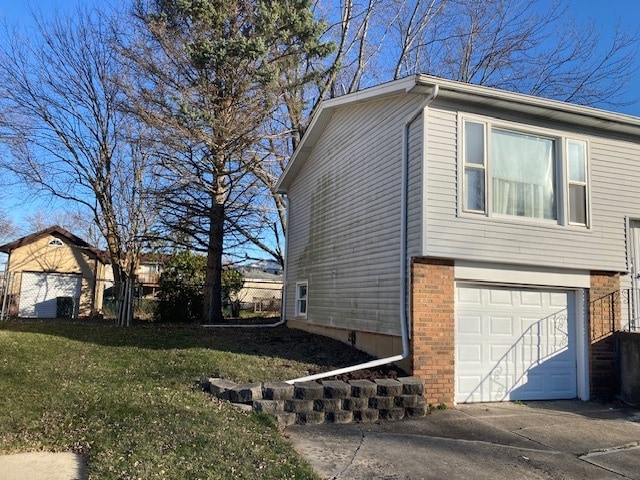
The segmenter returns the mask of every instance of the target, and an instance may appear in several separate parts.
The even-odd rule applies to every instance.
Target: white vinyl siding
[[[612,139],[580,129],[569,130],[558,125],[552,129],[569,138],[586,138],[589,144],[588,170],[591,181],[589,188],[589,230],[583,226],[561,225],[515,217],[490,218],[479,215],[466,214],[458,210],[460,189],[457,175],[462,175],[462,166],[458,171],[458,149],[464,147],[458,137],[459,111],[448,104],[447,108],[433,104],[428,111],[428,143],[425,154],[425,189],[423,203],[425,213],[423,229],[423,255],[459,259],[567,268],[618,271],[626,271],[625,236],[625,217],[640,211],[640,198],[637,187],[640,183],[640,146],[637,140]],[[550,125],[533,122],[533,130],[551,129]],[[528,119],[514,117],[508,121],[525,125]]]
[[[403,130],[404,122],[416,109],[422,100],[421,96],[400,96],[367,102],[337,109],[289,189],[289,214],[287,284],[287,310],[289,317],[295,313],[295,283],[308,280],[309,293],[307,321],[314,324],[399,335],[401,177]],[[408,211],[408,228],[418,237],[409,241],[409,247],[417,255],[421,249],[420,234],[422,220],[420,199],[422,155],[414,151],[422,145],[422,122],[418,119],[412,125],[410,131],[410,195],[417,200]]]
[[[424,179],[422,166],[423,158],[423,147],[422,143],[425,137],[424,132],[425,126],[422,116],[414,120],[409,129],[409,159],[408,182],[408,195],[407,218],[408,240],[407,251],[409,262],[411,257],[417,256],[421,255],[421,239],[423,218],[422,199],[422,190]]]

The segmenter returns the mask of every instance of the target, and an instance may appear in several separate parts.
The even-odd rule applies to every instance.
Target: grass
[[[366,360],[363,354],[341,344],[283,327],[257,330],[207,330],[198,328],[155,325],[138,326],[125,329],[112,326],[40,322],[0,324],[0,391],[0,453],[47,450],[80,452],[88,463],[89,479],[318,479],[316,475],[283,438],[273,418],[263,415],[242,413],[202,392],[195,384],[201,375],[220,376],[238,382],[285,380],[318,371]]]

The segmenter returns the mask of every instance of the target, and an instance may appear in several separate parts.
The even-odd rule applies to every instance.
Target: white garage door
[[[74,313],[74,318],[77,314],[77,307],[81,289],[81,276],[72,274],[40,273],[25,272],[22,275],[19,304],[19,316],[31,318],[55,318],[57,315],[57,297],[73,297],[76,310]]]
[[[474,285],[460,285],[456,290],[456,403],[519,400],[565,399],[577,397],[577,363],[575,333],[575,310],[572,292],[552,290],[503,288]]]

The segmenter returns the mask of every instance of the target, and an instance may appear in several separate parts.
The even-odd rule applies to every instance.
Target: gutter
[[[235,328],[239,329],[266,328],[271,328],[280,326],[284,324],[286,320],[285,316],[286,296],[286,267],[283,271],[281,302],[280,319],[276,322],[271,324],[231,325],[219,325],[215,324],[209,325],[201,325],[202,328]],[[287,197],[283,195],[283,199],[285,206],[285,220],[288,227],[289,222],[289,202]],[[288,261],[288,237],[285,236],[285,266]]]
[[[407,236],[408,186],[409,150],[409,129],[411,125],[424,111],[426,107],[434,101],[438,94],[439,90],[438,84],[433,84],[431,90],[417,109],[406,121],[403,128],[402,162],[401,209],[400,270],[401,285],[400,300],[400,321],[403,350],[401,354],[374,360],[359,364],[285,381],[289,384],[306,381],[312,381],[333,376],[388,364],[406,359],[409,355],[409,318],[407,296],[408,298],[408,282],[409,278],[407,261]]]

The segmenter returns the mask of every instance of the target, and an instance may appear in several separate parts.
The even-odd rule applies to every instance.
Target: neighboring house
[[[250,309],[255,313],[262,313],[268,315],[273,315],[279,313],[281,309],[281,305],[283,282],[283,278],[281,274],[269,273],[276,268],[269,267],[267,272],[255,267],[238,268],[244,279],[244,283],[242,288],[237,294],[237,298],[241,303],[243,309]]]
[[[3,311],[13,316],[35,318],[56,318],[60,313],[60,304],[59,297],[69,297],[72,307],[64,313],[74,318],[91,316],[101,310],[104,287],[100,282],[104,277],[109,261],[105,254],[71,233],[58,226],[53,226],[1,246],[0,251],[8,254],[7,268],[8,278],[7,295],[2,299]]]
[[[283,271],[282,266],[278,262],[269,260],[260,260],[255,262],[239,268],[243,273],[252,272],[263,272],[272,274],[277,275],[282,275]]]
[[[288,325],[339,339],[380,357],[401,353],[405,303],[409,342],[408,358],[400,365],[424,380],[427,400],[431,404],[488,401],[578,398],[616,394],[615,331],[639,326],[633,296],[640,259],[640,118],[432,77],[417,75],[323,102],[276,188],[288,198],[285,310]]]
[[[155,297],[158,294],[160,277],[164,269],[164,266],[172,256],[164,254],[142,253],[138,268],[136,270],[137,284],[139,288],[139,295]]]

